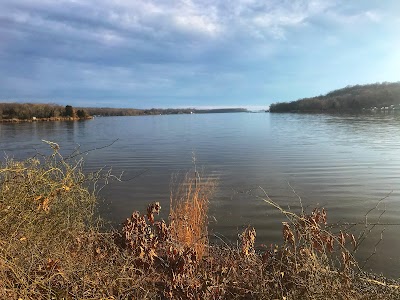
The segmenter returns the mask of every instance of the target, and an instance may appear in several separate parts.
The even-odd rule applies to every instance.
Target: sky
[[[150,108],[187,107],[232,107],[267,108],[271,103],[315,96],[349,85],[400,81],[400,1],[368,0],[341,1],[331,0],[175,0],[0,0],[0,101],[35,102],[80,106]]]

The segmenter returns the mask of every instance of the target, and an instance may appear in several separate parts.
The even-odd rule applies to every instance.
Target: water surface
[[[209,177],[218,178],[219,184],[217,192],[211,202],[210,212],[213,217],[210,226],[212,233],[234,243],[239,232],[249,224],[256,227],[258,243],[268,244],[280,240],[282,215],[254,195],[263,195],[258,187],[262,187],[272,199],[284,207],[296,212],[300,211],[299,195],[306,210],[320,205],[327,209],[329,222],[363,222],[365,213],[377,204],[380,199],[391,193],[368,217],[369,222],[376,222],[379,215],[385,210],[381,222],[400,224],[400,118],[392,115],[356,116],[289,114],[266,114],[235,113],[227,114],[183,115],[99,118],[80,122],[54,122],[7,124],[0,124],[0,149],[3,155],[25,158],[40,152],[49,152],[42,139],[58,142],[64,154],[68,155],[79,145],[81,151],[102,147],[118,140],[108,147],[89,152],[85,156],[85,169],[90,170],[111,166],[114,174],[125,173],[122,178],[129,181],[111,183],[100,194],[105,200],[102,209],[103,214],[115,224],[119,224],[134,210],[143,210],[151,201],[160,201],[164,209],[162,217],[167,218],[171,175],[189,170],[192,166],[192,157],[194,152],[198,168],[202,167]],[[386,226],[376,227],[364,243],[358,255],[360,261],[371,255],[383,229],[383,240],[377,247],[377,254],[372,256],[366,267],[393,277],[400,277],[400,226]],[[132,180],[127,180],[143,172],[147,172]],[[362,225],[354,229],[362,231]]]

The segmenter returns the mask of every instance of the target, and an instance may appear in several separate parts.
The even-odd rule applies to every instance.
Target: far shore
[[[72,117],[59,117],[41,118],[21,119],[16,118],[8,119],[0,119],[0,123],[13,123],[32,122],[41,122],[60,121],[73,121],[86,120],[93,119],[93,117],[92,116],[88,116],[84,118]]]

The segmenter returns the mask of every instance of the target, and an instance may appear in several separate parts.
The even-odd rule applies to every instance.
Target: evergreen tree
[[[68,117],[74,117],[74,110],[72,106],[68,105],[65,108],[65,116]]]

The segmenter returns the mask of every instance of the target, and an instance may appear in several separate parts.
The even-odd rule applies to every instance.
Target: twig
[[[382,242],[383,238],[383,233],[385,230],[385,228],[381,231],[380,238],[376,244],[374,246],[374,250],[367,258],[364,262],[364,265],[363,263],[362,268],[364,268],[367,263],[370,259],[371,257],[377,253],[377,246]]]
[[[369,224],[368,221],[368,216],[373,210],[377,209],[380,203],[387,198],[392,194],[393,190],[389,192],[389,193],[379,200],[375,206],[369,210],[367,212],[365,215],[365,228],[358,238],[358,242],[356,248],[355,246],[354,252],[356,252],[360,245],[364,242],[367,237],[380,221],[383,215],[386,211],[386,207],[379,216],[378,218],[378,222],[376,223]],[[368,229],[369,225],[372,225],[371,228]]]
[[[289,181],[288,183],[289,187],[291,188],[294,194],[298,197],[301,208],[301,213],[303,217],[304,215],[304,210],[302,202],[302,199],[291,185]]]
[[[97,150],[103,149],[111,146],[119,140],[118,138],[117,138],[109,144],[104,146],[98,147],[93,148],[85,151],[74,154],[73,153],[77,152],[77,148],[70,156],[68,156],[63,160],[68,160],[80,155],[84,155],[90,152]],[[80,145],[78,145],[78,150],[80,147]]]

